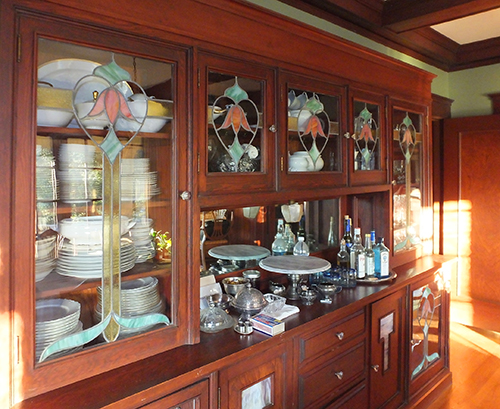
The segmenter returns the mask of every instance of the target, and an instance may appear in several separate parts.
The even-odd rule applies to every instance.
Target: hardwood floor
[[[453,376],[453,386],[448,390],[428,408],[433,409],[473,409],[500,408],[500,306],[482,303],[452,302],[451,312],[450,345],[450,365]]]

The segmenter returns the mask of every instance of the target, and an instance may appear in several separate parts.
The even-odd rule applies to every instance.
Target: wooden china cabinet
[[[426,230],[431,200],[430,137],[427,122],[432,75],[240,0],[187,0],[180,2],[110,2],[66,0],[7,0],[0,3],[2,111],[3,134],[1,224],[6,227],[1,239],[0,310],[2,316],[0,344],[8,360],[0,370],[1,384],[10,386],[0,396],[5,407],[100,408],[351,408],[414,407],[431,399],[452,382],[447,359],[447,286],[436,278],[446,269],[446,260],[431,255],[432,230]],[[376,230],[391,250],[391,280],[342,289],[332,304],[291,302],[301,311],[285,320],[286,331],[272,338],[258,332],[243,336],[230,329],[210,335],[200,331],[200,269],[208,248],[221,244],[258,244],[269,249],[276,233],[276,220],[299,206],[305,222],[291,221],[292,229],[306,228],[312,255],[335,261],[346,213],[364,233]],[[287,284],[287,276],[262,271],[259,288],[268,293],[270,280]],[[216,280],[243,273],[237,264],[233,271],[218,273]],[[431,301],[435,314],[424,319]]]

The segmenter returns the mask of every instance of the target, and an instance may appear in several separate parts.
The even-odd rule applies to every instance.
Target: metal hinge
[[[217,409],[220,409],[221,407],[221,389],[222,388],[218,387],[217,394]]]
[[[18,63],[21,62],[21,51],[22,39],[20,34],[17,34],[17,61]]]
[[[197,173],[200,174],[200,165],[201,167],[200,163],[201,161],[200,157],[200,153],[198,151],[197,156]]]
[[[284,158],[282,155],[280,158],[280,169],[282,173],[284,169]]]
[[[199,67],[197,70],[197,87],[200,88],[201,84],[201,73]]]

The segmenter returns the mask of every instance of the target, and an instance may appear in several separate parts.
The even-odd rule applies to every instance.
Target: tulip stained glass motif
[[[412,171],[411,162],[417,141],[417,131],[412,121],[407,112],[406,115],[401,123],[395,127],[395,135],[398,139],[400,149],[404,157],[405,191],[403,208],[406,210],[405,221],[406,229],[405,238],[394,246],[396,251],[406,248],[410,248],[414,245],[420,243],[421,241],[412,225],[412,194]]]
[[[298,114],[298,134],[301,144],[308,153],[314,165],[314,170],[321,170],[324,163],[320,156],[325,149],[328,142],[328,137],[330,133],[330,120],[328,114],[324,111],[324,106],[317,95],[313,94],[312,98],[308,98],[305,104],[300,110]]]
[[[216,98],[213,104],[211,115],[211,121],[214,126],[214,130],[221,145],[230,157],[230,165],[223,169],[225,171],[242,172],[255,170],[253,167],[244,165],[242,159],[247,156],[250,160],[255,159],[259,156],[259,151],[256,147],[252,145],[259,130],[259,112],[256,105],[245,90],[241,88],[238,82],[238,77],[235,77],[233,85],[224,90],[224,94]]]
[[[413,371],[411,377],[414,378],[425,369],[433,362],[440,357],[438,352],[430,353],[429,348],[429,333],[433,325],[433,321],[437,305],[435,297],[430,288],[427,286],[423,288],[421,297],[418,301],[418,311],[416,317],[417,324],[420,328],[423,338],[423,339],[418,342],[413,342],[414,346],[423,343],[422,354],[422,359]],[[412,347],[412,354],[414,351],[414,347]]]
[[[355,160],[358,164],[358,170],[371,170],[375,169],[375,154],[379,141],[379,129],[377,123],[365,104],[364,108],[354,120],[354,132],[352,136],[356,144],[355,155]]]
[[[57,352],[82,346],[102,335],[107,342],[117,341],[121,327],[129,329],[145,328],[158,324],[170,324],[169,318],[162,314],[157,313],[130,318],[121,316],[121,279],[120,262],[121,224],[120,179],[121,152],[129,145],[139,132],[147,114],[147,104],[144,104],[144,118],[140,121],[135,119],[130,110],[125,93],[131,92],[128,84],[132,82],[129,73],[112,61],[109,65],[96,67],[92,75],[83,77],[75,86],[73,93],[73,107],[77,121],[85,133],[102,152],[103,160],[103,168],[102,172],[103,186],[102,204],[103,212],[102,249],[103,254],[102,269],[102,319],[100,323],[81,332],[67,336],[48,346],[41,355],[40,362]],[[115,131],[120,120],[134,121],[140,125],[123,141],[119,139]],[[95,128],[108,129],[104,139],[96,139],[91,131]],[[86,102],[88,106],[83,112],[79,109],[81,102]],[[140,85],[135,83],[140,90],[145,94]]]

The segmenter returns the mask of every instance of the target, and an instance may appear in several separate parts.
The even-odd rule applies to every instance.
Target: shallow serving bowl
[[[71,121],[73,117],[73,111],[66,109],[49,107],[37,106],[37,126],[58,127],[67,127]]]
[[[72,219],[70,218],[61,220],[59,224],[59,230],[60,234],[70,240],[74,244],[99,244],[102,240],[102,235],[103,221],[102,216],[89,216],[87,217],[83,217]],[[121,223],[120,227],[122,236],[128,232],[132,226],[129,217],[121,216]]]

